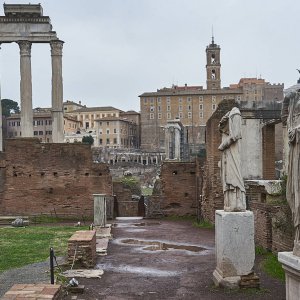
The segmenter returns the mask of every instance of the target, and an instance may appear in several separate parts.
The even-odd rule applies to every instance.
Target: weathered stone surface
[[[105,227],[107,219],[106,216],[106,195],[104,194],[95,194],[93,195],[94,199],[94,225],[96,226]]]
[[[74,234],[72,236],[68,241],[68,262],[71,264],[75,263],[87,268],[91,268],[95,266],[96,262],[96,231],[92,230],[90,231],[78,231]]]
[[[108,165],[100,163],[93,163],[91,150],[89,145],[79,144],[50,144],[40,143],[38,139],[31,138],[23,139],[14,139],[6,140],[6,145],[4,161],[4,172],[1,182],[3,183],[3,190],[0,186],[0,215],[34,215],[38,214],[59,215],[65,215],[77,217],[81,219],[86,216],[93,217],[93,193],[102,193],[111,194],[112,190],[112,181]]]
[[[220,284],[226,284],[227,287],[232,286],[238,286],[240,282],[241,276],[251,274],[253,270],[255,256],[254,239],[254,220],[253,213],[249,211],[243,212],[225,212],[217,209],[215,218],[216,220],[216,254],[217,266],[214,275],[214,281]],[[223,279],[220,281],[220,277]]]
[[[291,252],[279,252],[278,255],[278,259],[282,264],[282,266],[285,272],[286,282],[286,299],[289,300],[293,300],[300,299],[300,257],[295,255]]]
[[[69,278],[77,277],[92,278],[101,278],[101,277],[103,274],[104,273],[103,270],[91,270],[81,269],[77,269],[75,270],[68,270],[64,272],[63,271],[63,275]]]

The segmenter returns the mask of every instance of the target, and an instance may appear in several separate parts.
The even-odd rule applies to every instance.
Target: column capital
[[[62,56],[62,51],[64,42],[60,40],[55,40],[50,42],[51,51],[51,55],[54,56]]]
[[[18,43],[20,50],[20,55],[23,56],[31,56],[31,49],[32,43],[28,41],[19,41]]]

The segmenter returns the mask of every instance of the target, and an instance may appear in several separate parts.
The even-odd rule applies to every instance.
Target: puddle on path
[[[192,252],[196,253],[204,251],[208,249],[206,249],[198,246],[181,244],[174,244],[156,241],[150,241],[131,239],[122,239],[124,240],[119,241],[124,244],[140,246],[146,246],[141,249],[148,251],[158,251],[165,250],[163,251],[170,250],[180,250]]]
[[[117,227],[118,229],[118,227],[122,228],[127,227],[140,227],[153,226],[160,225],[162,224],[158,222],[152,223],[148,223],[145,222],[141,223],[117,223],[113,224],[113,227]]]
[[[147,276],[164,277],[175,276],[179,274],[179,272],[175,271],[169,271],[146,267],[140,267],[128,265],[122,265],[114,266],[113,264],[109,263],[106,263],[102,264],[97,264],[97,268],[103,269],[105,271],[110,271],[122,273],[131,273],[138,274],[142,276]]]

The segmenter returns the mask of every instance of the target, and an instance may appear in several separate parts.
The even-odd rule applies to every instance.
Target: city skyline
[[[157,1],[117,0],[109,2],[91,0],[83,5],[81,1],[64,2],[47,0],[41,2],[45,15],[50,16],[54,30],[65,43],[63,56],[64,100],[79,101],[88,106],[112,106],[125,110],[140,110],[138,96],[144,92],[150,92],[165,86],[169,87],[173,84],[201,85],[206,89],[205,54],[206,47],[211,41],[213,25],[215,41],[221,48],[221,78],[223,87],[238,82],[241,77],[261,77],[272,83],[284,83],[286,88],[296,83],[298,76],[297,54],[300,50],[300,42],[296,40],[297,34],[297,14],[300,4],[290,0],[283,2],[279,0],[260,2],[256,0],[249,3],[241,3],[237,0],[210,2],[192,0],[186,1],[175,0]],[[51,61],[49,45],[32,45],[32,61],[33,107],[51,107]],[[2,44],[0,52],[0,70],[2,98],[9,98],[19,102],[19,49],[17,44]],[[17,3],[28,3],[25,1],[10,1],[6,4]],[[2,7],[0,13],[4,15]]]

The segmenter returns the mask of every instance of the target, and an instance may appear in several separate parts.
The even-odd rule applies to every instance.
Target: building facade
[[[242,90],[238,88],[231,89],[229,88],[221,88],[221,76],[220,47],[212,40],[211,44],[206,48],[206,82],[207,88],[205,89],[201,86],[173,86],[169,88],[160,89],[155,92],[147,92],[140,95],[141,125],[141,149],[148,151],[165,151],[165,135],[164,131],[168,121],[172,120],[179,119],[184,128],[186,139],[190,153],[196,153],[201,145],[205,143],[205,126],[206,122],[215,110],[220,102],[225,99],[229,99],[242,100],[243,94]]]

